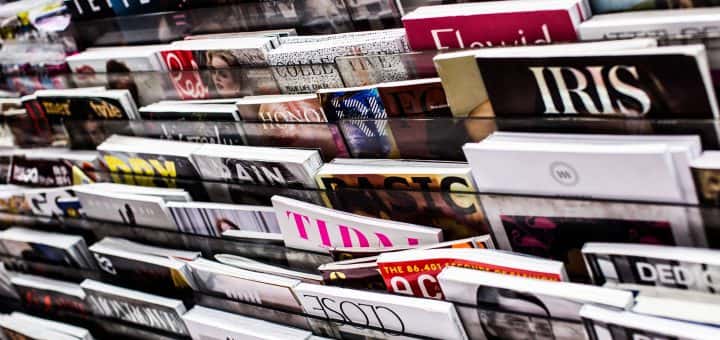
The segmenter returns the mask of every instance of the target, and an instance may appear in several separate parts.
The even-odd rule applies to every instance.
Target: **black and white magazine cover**
[[[632,312],[615,310],[592,305],[584,305],[580,312],[585,324],[590,339],[634,340],[641,339],[663,339],[686,340],[712,340],[720,338],[720,328],[705,325],[674,320],[638,314]]]
[[[658,295],[676,296],[680,294],[687,295],[681,291],[711,294],[720,294],[720,284],[718,280],[720,276],[720,252],[712,249],[627,243],[618,244],[589,242],[581,249],[586,264],[595,284],[622,288]]]
[[[82,186],[76,186],[75,193],[79,199],[85,216],[92,219],[101,220],[124,224],[134,226],[144,226],[172,230],[176,230],[175,224],[166,205],[166,201],[161,197],[147,195],[100,191]]]
[[[233,300],[282,309],[290,312],[301,313],[302,308],[292,289],[299,284],[300,280],[267,273],[252,271],[204,259],[197,259],[189,264],[199,291],[228,298]]]
[[[183,319],[188,329],[191,336],[195,339],[235,339],[258,340],[270,339],[285,340],[302,340],[309,339],[313,334],[309,331],[290,327],[275,323],[200,306],[196,306],[183,315]]]
[[[107,284],[97,281],[87,279],[80,284],[87,296],[86,300],[95,314],[128,322],[180,335],[189,335],[181,316],[186,313],[186,308],[182,301],[145,293]]]
[[[194,282],[190,273],[187,263],[198,258],[200,253],[196,252],[150,246],[119,238],[106,237],[89,247],[99,268],[129,286],[136,286],[159,292],[164,292],[168,289],[188,289],[194,286]]]
[[[318,150],[248,146],[235,146],[211,144],[205,144],[191,154],[203,180],[228,182],[232,183],[299,188],[316,188],[314,175],[323,163]]]
[[[371,338],[398,339],[407,339],[406,336],[424,337],[453,340],[468,338],[453,304],[445,301],[433,300],[365,291],[303,283],[297,286],[295,290],[306,313],[310,315],[331,321],[338,321],[343,324],[337,324],[339,331],[343,336],[366,336]],[[357,327],[366,325],[372,328]]]
[[[567,282],[555,282],[455,267],[446,267],[438,277],[445,299],[454,302],[470,339],[490,339],[495,338],[525,340],[528,331],[534,332],[542,338],[565,339],[569,340],[584,338],[585,334],[579,312],[584,303],[599,304],[619,309],[628,309],[633,303],[633,294],[626,291]]]

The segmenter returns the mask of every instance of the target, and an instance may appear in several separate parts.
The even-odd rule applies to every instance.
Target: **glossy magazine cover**
[[[195,167],[189,158],[168,155],[145,153],[137,153],[117,152],[110,150],[103,150],[99,152],[104,163],[109,171],[115,173],[135,174],[139,175],[160,177],[194,179],[199,179],[200,177]]]
[[[703,78],[709,76],[706,61],[690,52],[660,52],[661,48],[672,49],[677,47],[658,47],[658,52],[648,54],[564,57],[508,58],[476,58],[494,112],[497,117],[582,115],[591,117],[600,115],[627,118],[680,118],[687,119],[714,118],[717,113],[717,100],[708,88]],[[566,90],[575,88],[577,84],[585,84],[581,100],[572,99]],[[518,100],[517,93],[528,94]],[[558,76],[568,79],[559,81]],[[705,56],[704,48],[700,55]],[[593,76],[593,71],[599,75]]]
[[[342,119],[379,119],[386,118],[387,115],[377,88],[369,88],[356,90],[352,89],[321,92],[318,93],[323,109],[329,121],[333,122]]]

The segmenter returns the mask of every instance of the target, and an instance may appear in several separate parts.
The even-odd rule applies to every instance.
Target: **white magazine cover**
[[[614,243],[601,243],[591,242],[584,245],[582,252],[586,264],[595,284],[611,286],[664,296],[675,297],[679,295],[688,296],[693,294],[685,294],[681,292],[691,292],[702,293],[707,300],[711,297],[706,294],[713,294],[720,299],[720,254],[719,250],[688,247],[653,245],[648,244]]]
[[[651,296],[640,294],[635,299],[635,304],[632,308],[633,312],[667,318],[710,325],[720,328],[720,306],[718,299],[702,299],[705,301],[695,301],[681,297],[677,298],[670,298]]]
[[[35,323],[9,315],[0,314],[0,330],[3,333],[7,333],[2,329],[6,329],[19,334],[18,338],[22,338],[25,336],[30,339],[45,340],[78,340],[78,338],[71,335],[65,334],[48,328],[40,327]]]
[[[315,283],[320,284],[323,280],[321,275],[299,271],[261,262],[244,257],[230,254],[216,254],[215,259],[223,264],[238,268],[255,272],[268,274],[302,281],[308,283]]]
[[[667,144],[657,143],[617,145],[595,145],[579,142],[557,143],[531,141],[527,142],[503,142],[483,141],[479,143],[468,143],[463,146],[463,150],[472,168],[473,176],[480,192],[526,195],[535,195],[627,200],[672,203],[686,203],[682,189],[678,184],[678,179],[670,148]]]
[[[280,228],[274,211],[272,207],[202,202],[168,202],[166,206],[170,211],[179,231],[183,232],[217,237],[221,237],[226,230],[245,230],[249,231],[280,234]]]
[[[200,306],[195,306],[182,317],[193,339],[214,340],[228,340],[232,339],[255,340],[303,340],[308,339],[312,336],[311,332],[304,330],[236,314],[221,311]]]
[[[175,224],[165,204],[165,200],[161,197],[142,195],[105,192],[79,186],[75,188],[75,192],[81,203],[84,215],[92,219],[101,220],[125,224],[152,227],[171,230],[176,230]]]
[[[80,327],[37,317],[18,312],[13,312],[10,316],[12,319],[19,320],[40,328],[46,329],[76,338],[80,340],[91,340],[94,338],[87,329]]]
[[[230,299],[260,305],[277,308],[298,313],[302,313],[302,308],[292,289],[299,284],[301,280],[259,272],[251,271],[204,259],[197,259],[189,264],[199,290],[203,292],[222,295]]]
[[[0,262],[0,296],[8,297],[13,299],[17,299],[19,298],[18,294],[13,286],[12,280],[19,275],[15,274],[17,273],[12,273],[7,270],[4,263]]]
[[[78,54],[66,57],[66,60],[73,73],[91,73],[120,72],[125,69],[129,72],[158,71],[162,70],[161,62],[156,53],[167,45],[143,45],[141,46],[126,46],[110,47],[92,48]]]
[[[341,333],[346,333],[388,339],[408,339],[403,335],[411,336],[419,336],[450,340],[465,340],[467,336],[453,304],[445,301],[433,300],[335,287],[302,283],[295,290],[306,313],[324,319],[369,326],[376,329],[362,328],[347,324],[339,326]]]
[[[592,339],[619,339],[614,334],[624,334],[626,339],[663,339],[686,340],[713,340],[720,339],[720,328],[704,325],[638,314],[632,312],[615,310],[592,305],[584,305],[580,312],[586,323],[586,328]]]
[[[500,334],[505,338],[517,338],[517,333],[523,332],[506,317],[511,315],[516,320],[523,319],[540,334],[548,335],[555,339],[575,339],[584,338],[585,333],[579,312],[582,305],[588,303],[606,305],[614,308],[627,309],[633,304],[633,296],[631,292],[576,283],[547,281],[456,267],[446,267],[438,277],[443,292],[447,300],[456,303],[456,307],[471,339],[482,339]],[[542,324],[548,326],[543,329]]]
[[[132,194],[151,196],[159,197],[169,202],[183,202],[192,201],[190,194],[185,189],[175,188],[148,187],[144,186],[103,182],[101,183],[95,183],[83,185],[82,188],[90,189],[91,188],[95,190],[117,193]]]
[[[323,207],[289,198],[275,195],[271,198],[280,226],[286,246],[294,248],[322,253],[328,253],[330,247],[394,247],[406,245],[421,246],[442,242],[442,229],[416,225],[362,216]]]
[[[668,145],[676,171],[678,182],[683,194],[683,201],[690,204],[698,204],[697,194],[690,167],[692,161],[701,155],[702,151],[701,141],[699,135],[616,135],[582,134],[542,133],[499,132],[495,132],[485,140],[510,142],[520,140],[524,142],[540,142],[557,143],[578,142],[596,145],[615,145],[659,143]]]
[[[640,38],[651,37],[651,38],[676,40],[685,39],[720,38],[720,32],[711,28],[720,24],[720,8],[677,8],[673,11],[661,10],[650,10],[596,15],[579,25],[578,32],[580,40],[599,40]]]
[[[41,290],[60,292],[59,293],[76,297],[79,299],[84,300],[85,294],[79,284],[70,282],[52,279],[41,276],[20,273],[16,273],[10,280],[13,286],[28,287]]]

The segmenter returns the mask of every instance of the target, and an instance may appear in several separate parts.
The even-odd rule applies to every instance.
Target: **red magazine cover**
[[[565,8],[558,6],[547,8],[528,9],[523,3],[518,6],[511,6],[522,1],[509,1],[507,6],[490,8],[492,2],[479,3],[449,11],[416,11],[404,17],[403,22],[411,49],[416,51],[453,49],[542,44],[577,41],[576,25],[584,18],[579,4],[568,8],[570,2],[564,2]],[[460,5],[447,5],[448,8]]]
[[[537,258],[529,256],[487,249],[453,249],[413,250],[385,253],[378,257],[377,264],[389,292],[427,298],[443,299],[443,295],[436,276],[447,266],[453,266],[504,274],[544,280],[559,281],[567,281],[567,276],[562,262]]]
[[[203,82],[200,72],[197,71],[199,68],[194,58],[192,51],[171,50],[169,51],[163,51],[159,52],[163,63],[169,72],[168,75],[172,83],[175,88],[180,99],[202,99],[209,98],[209,92],[207,87]]]

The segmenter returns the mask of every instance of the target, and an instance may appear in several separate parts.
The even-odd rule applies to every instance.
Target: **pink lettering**
[[[369,242],[365,236],[362,232],[354,228],[342,225],[339,226],[339,227],[344,248],[345,247],[352,247],[353,245],[350,233],[350,229],[354,232],[358,239],[359,247],[368,247],[370,246]]]
[[[308,217],[298,213],[295,213],[291,211],[286,211],[286,215],[289,219],[294,220],[295,225],[298,229],[299,236],[304,239],[309,239],[306,228],[305,227],[304,219],[307,219],[309,221]]]

